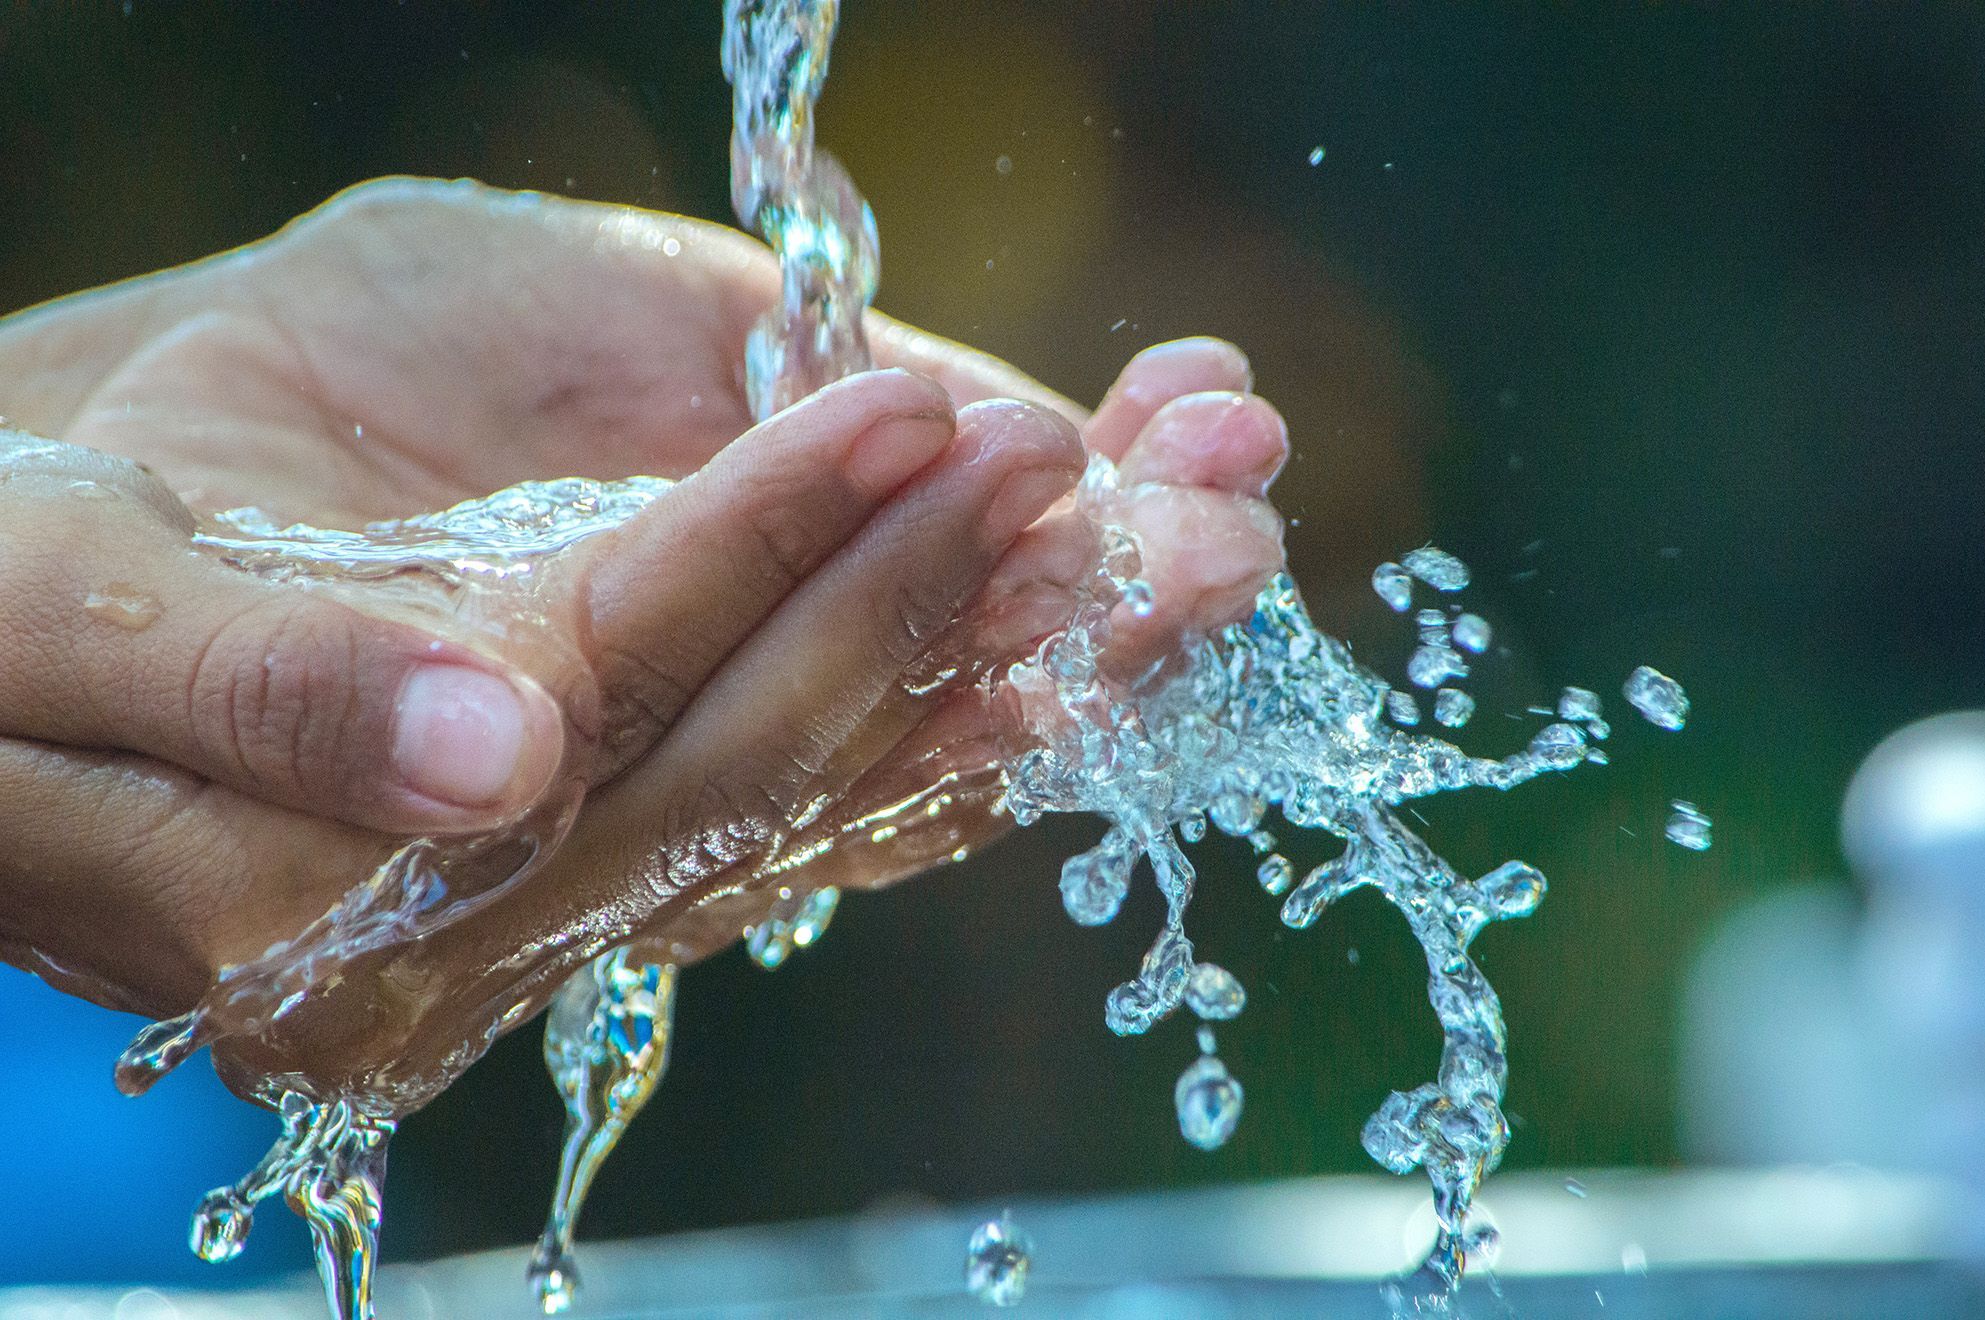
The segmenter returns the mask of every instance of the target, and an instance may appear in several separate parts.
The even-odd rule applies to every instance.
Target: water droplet
[[[1415,577],[1442,592],[1458,591],[1466,587],[1470,579],[1469,569],[1460,559],[1436,547],[1426,546],[1402,556],[1401,566]]]
[[[1478,884],[1488,918],[1498,920],[1524,917],[1534,911],[1547,891],[1547,880],[1540,871],[1526,863],[1514,860],[1505,863],[1482,877]]]
[[[994,167],[997,173],[1003,176],[1010,175],[1014,168],[1014,163],[1010,157],[1005,155],[1001,155],[995,159]]]
[[[1208,815],[1213,825],[1230,836],[1246,836],[1255,829],[1265,812],[1267,806],[1259,799],[1239,789],[1229,789],[1216,795],[1208,808]]]
[[[1472,613],[1464,613],[1454,620],[1452,632],[1455,643],[1463,649],[1476,654],[1484,653],[1492,638],[1492,631],[1487,621],[1480,616]]]
[[[1123,587],[1122,594],[1122,602],[1136,616],[1141,618],[1150,616],[1154,608],[1153,592],[1149,584],[1141,580],[1132,580]]]
[[[1313,148],[1308,155],[1308,163],[1313,167],[1320,165],[1325,158],[1325,146],[1319,145]]]
[[[1676,730],[1683,728],[1691,705],[1680,684],[1649,666],[1643,665],[1635,669],[1623,686],[1623,695],[1650,722],[1663,729]]]
[[[1423,644],[1414,651],[1407,664],[1407,677],[1416,686],[1429,689],[1437,687],[1450,678],[1466,678],[1469,673],[1468,667],[1458,651],[1444,644]]]
[[[1665,837],[1675,844],[1694,851],[1707,851],[1711,846],[1712,820],[1693,804],[1682,800],[1674,800],[1672,804],[1672,813],[1665,826]]]
[[[1106,839],[1105,843],[1067,859],[1062,868],[1060,884],[1065,910],[1077,924],[1087,926],[1107,924],[1116,916],[1126,896],[1134,859],[1126,844],[1112,844]]]
[[[150,627],[161,616],[162,608],[159,600],[128,583],[113,582],[99,590],[87,593],[83,607],[93,615],[126,630],[141,631]]]
[[[1444,726],[1458,728],[1465,725],[1474,712],[1476,705],[1474,698],[1466,692],[1452,688],[1441,688],[1436,694],[1434,706],[1435,719]]]
[[[1629,1242],[1622,1249],[1621,1257],[1623,1273],[1643,1277],[1648,1271],[1648,1257],[1645,1249],[1638,1242]]]
[[[1009,1215],[1003,1215],[998,1219],[982,1223],[971,1235],[965,1265],[965,1283],[971,1294],[983,1303],[1002,1308],[1017,1305],[1024,1293],[1031,1262],[1031,1242],[1012,1225]]]
[[[240,1254],[252,1227],[253,1209],[231,1186],[209,1192],[197,1208],[193,1220],[190,1245],[194,1253],[203,1261],[217,1263],[232,1260]]]
[[[1372,585],[1374,590],[1387,605],[1397,612],[1404,612],[1411,607],[1412,592],[1411,575],[1399,564],[1388,561],[1377,566],[1372,573]]]
[[[1600,697],[1591,690],[1568,685],[1561,691],[1556,710],[1559,717],[1569,721],[1589,721],[1598,719],[1602,712]]]
[[[1211,963],[1200,963],[1195,968],[1188,983],[1186,1002],[1200,1018],[1208,1020],[1227,1020],[1236,1017],[1242,1010],[1246,1001],[1245,991],[1239,980],[1230,971]]]
[[[1243,1108],[1243,1090],[1218,1057],[1208,1054],[1201,1057],[1185,1070],[1175,1086],[1175,1101],[1181,1132],[1187,1141],[1200,1149],[1210,1151],[1224,1145],[1233,1135]]]
[[[1261,862],[1257,870],[1257,878],[1263,889],[1272,896],[1279,896],[1288,890],[1294,878],[1294,867],[1288,858],[1279,854],[1272,854]]]
[[[1395,724],[1405,727],[1412,727],[1419,724],[1421,717],[1421,711],[1415,698],[1411,693],[1403,690],[1395,689],[1388,692],[1385,701],[1387,714]]]
[[[534,1260],[528,1271],[527,1280],[535,1291],[541,1312],[546,1315],[558,1315],[568,1312],[576,1300],[579,1278],[570,1258],[566,1257],[545,1265]]]
[[[1577,1178],[1565,1178],[1564,1187],[1567,1192],[1580,1199],[1584,1199],[1589,1195],[1588,1190]]]

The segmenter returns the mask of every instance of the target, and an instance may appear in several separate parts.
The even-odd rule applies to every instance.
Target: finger
[[[0,737],[0,836],[8,841],[0,865],[11,960],[66,990],[110,1007],[163,1018],[189,1009],[223,966],[247,961],[320,916],[354,880],[367,874],[391,845],[381,837],[308,814],[291,812],[213,785],[182,769],[129,753],[92,752]]]
[[[958,442],[924,479],[883,512],[736,655],[664,747],[672,761],[700,769],[705,784],[774,785],[772,808],[785,815],[806,798],[850,781],[899,739],[930,703],[905,696],[903,674],[976,595],[1009,545],[1078,480],[1083,462],[1074,429],[1056,413],[1013,401],[994,401],[961,411]]]
[[[806,815],[805,805],[857,777],[914,723],[922,699],[903,691],[903,672],[978,589],[1006,546],[1078,478],[1082,460],[1073,428],[1053,413],[1017,402],[993,402],[961,411],[958,438],[942,458],[886,507],[740,648],[649,756],[591,796],[589,809],[552,865],[560,881],[534,883],[509,899],[541,907],[532,924],[547,931],[566,929],[581,912],[609,906],[638,888],[651,896],[647,913],[693,901],[729,876],[748,880],[760,860]],[[890,719],[872,718],[887,699]]]
[[[438,1058],[457,1042],[522,1020],[513,1007],[541,1003],[565,976],[610,943],[650,929],[664,938],[668,921],[711,900],[721,903],[750,885],[804,798],[830,792],[868,714],[886,700],[902,697],[901,674],[932,633],[963,607],[1007,544],[1078,478],[1083,461],[1073,427],[1045,410],[1007,401],[968,408],[960,417],[959,438],[938,463],[892,500],[731,658],[664,742],[639,764],[592,795],[572,834],[546,865],[503,899],[424,939],[394,975],[421,974],[451,987],[447,1003],[406,1024],[394,1043],[397,1059]],[[301,1006],[276,1034],[318,1050],[346,1024],[363,1021],[369,975],[356,975]],[[225,1075],[281,1062],[254,1042],[230,1042],[215,1056]],[[905,729],[892,726],[879,740],[894,743]],[[683,947],[684,958],[708,951],[699,943]],[[515,955],[520,947],[532,950],[528,968]]]
[[[1140,352],[1125,368],[1084,430],[1084,441],[1089,450],[1115,460],[1123,456],[1137,436],[1162,406],[1178,396],[1205,391],[1247,392],[1252,386],[1247,357],[1226,341],[1203,337],[1170,341]]]
[[[75,746],[143,752],[269,801],[384,830],[412,833],[484,828],[518,813],[546,788],[561,758],[565,732],[557,704],[536,681],[471,648],[399,622],[372,617],[322,593],[271,583],[188,549],[185,512],[155,480],[134,465],[69,446],[46,446],[29,453],[18,439],[11,450],[0,531],[0,733]]]
[[[992,356],[871,310],[866,321],[870,346],[878,365],[910,368],[941,383],[958,406],[995,398],[1012,398],[1049,408],[1081,427],[1088,419],[1087,411],[1014,367]]]
[[[1151,588],[1151,607],[1142,613],[1121,603],[1111,612],[1111,641],[1104,660],[1113,675],[1126,679],[1173,652],[1184,634],[1209,632],[1246,618],[1259,591],[1283,564],[1281,518],[1267,502],[1210,489],[1149,484],[1127,491],[1125,522],[1141,542],[1139,577]]]
[[[1211,391],[1182,395],[1163,405],[1144,426],[1118,465],[1124,485],[1153,482],[1218,489],[1242,496],[1263,497],[1287,460],[1289,453],[1288,428],[1277,410],[1262,397],[1242,393]]]
[[[955,423],[949,399],[935,383],[907,372],[886,370],[840,381],[758,426],[632,521],[584,547],[594,663],[608,704],[609,766],[616,770],[670,724],[712,673],[810,573],[830,557],[906,482],[941,453],[953,438]]]

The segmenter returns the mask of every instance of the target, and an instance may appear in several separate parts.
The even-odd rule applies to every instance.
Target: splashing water
[[[1163,677],[1126,691],[1100,674],[1113,608],[1149,606],[1127,513],[1141,495],[1098,458],[1077,490],[1077,507],[1096,530],[1096,571],[1071,621],[1000,678],[1011,703],[1002,805],[1022,826],[1049,812],[1091,812],[1107,822],[1103,840],[1062,868],[1063,903],[1077,922],[1100,926],[1116,917],[1137,868],[1147,866],[1165,902],[1165,918],[1136,975],[1108,995],[1104,1021],[1119,1034],[1144,1033],[1185,1003],[1205,1022],[1236,1019],[1247,995],[1230,971],[1196,960],[1183,923],[1198,875],[1182,848],[1212,827],[1249,842],[1285,926],[1301,930],[1352,889],[1374,887],[1401,912],[1424,949],[1443,1048],[1435,1081],[1390,1096],[1362,1133],[1367,1152],[1397,1174],[1423,1169],[1433,1185],[1437,1242],[1410,1287],[1439,1304],[1490,1231],[1468,1223],[1473,1193],[1507,1146],[1505,1029],[1498,1000],[1470,953],[1488,923],[1530,914],[1546,892],[1543,874],[1517,860],[1470,879],[1437,855],[1397,814],[1418,797],[1473,787],[1502,789],[1604,757],[1592,743],[1608,736],[1595,694],[1570,687],[1528,747],[1502,758],[1473,757],[1443,739],[1404,731],[1421,718],[1417,701],[1353,662],[1348,646],[1316,629],[1286,574],[1269,583],[1248,622],[1187,643]],[[838,13],[836,0],[727,0],[723,65],[734,86],[733,197],[739,216],[779,253],[783,295],[747,344],[747,393],[761,418],[870,361],[861,325],[878,273],[874,219],[837,161],[814,148],[812,120]],[[455,626],[533,628],[535,582],[561,550],[632,517],[670,487],[664,480],[532,482],[437,514],[352,532],[277,526],[251,509],[227,515],[195,544],[253,573],[330,590],[360,580],[415,613],[442,611]],[[137,1093],[205,1044],[264,1032],[355,961],[430,935],[503,895],[560,844],[578,803],[573,788],[499,836],[409,842],[300,935],[223,974],[192,1012],[144,1030],[119,1062],[119,1086]],[[311,1227],[327,1296],[339,1317],[368,1320],[387,1142],[398,1118],[437,1094],[495,1038],[497,1027],[423,1073],[384,1068],[322,1095],[307,1077],[269,1078],[257,1096],[282,1114],[284,1135],[241,1183],[211,1193],[194,1219],[194,1250],[217,1262],[240,1252],[257,1202],[279,1190]],[[601,939],[552,1005],[544,1051],[568,1113],[558,1190],[530,1272],[546,1311],[565,1309],[577,1284],[571,1238],[591,1179],[666,1071],[676,970],[666,955]],[[1480,615],[1423,608],[1407,680],[1433,693],[1435,719],[1455,728],[1474,704],[1458,686],[1492,635]],[[1174,1088],[1182,1135],[1210,1151],[1235,1132],[1244,1094],[1202,1027],[1201,1052]],[[818,938],[835,910],[835,891],[786,889],[745,935],[752,957],[770,968]],[[1018,1299],[1028,1268],[1027,1244],[1001,1219],[974,1234],[966,1271],[974,1294],[1001,1306]],[[1415,581],[1445,596],[1465,589],[1470,572],[1457,557],[1427,545],[1375,570],[1372,586],[1394,611],[1412,610]],[[1342,852],[1301,878],[1261,822],[1272,807],[1292,826],[1341,838]],[[1680,729],[1689,707],[1678,683],[1642,666],[1625,685],[1627,700],[1659,727]]]
[[[1323,830],[1344,840],[1343,853],[1311,871],[1283,900],[1280,919],[1291,928],[1306,928],[1330,904],[1358,887],[1375,887],[1402,912],[1427,955],[1430,999],[1445,1039],[1436,1081],[1392,1095],[1363,1131],[1372,1158],[1397,1174],[1423,1168],[1434,1187],[1438,1240],[1412,1285],[1418,1293],[1442,1298],[1459,1281],[1470,1246],[1468,1208],[1481,1179],[1498,1165],[1510,1133],[1500,1106],[1507,1075],[1505,1030],[1498,999],[1469,952],[1488,923],[1529,915],[1545,895],[1545,877],[1526,863],[1512,860],[1475,879],[1459,873],[1404,824],[1397,812],[1414,799],[1473,786],[1502,789],[1594,759],[1585,730],[1567,721],[1548,724],[1523,750],[1499,759],[1477,758],[1438,738],[1406,733],[1384,717],[1418,713],[1309,620],[1292,579],[1281,575],[1260,595],[1250,621],[1188,646],[1179,670],[1152,688],[1127,693],[1107,687],[1097,671],[1111,609],[1134,567],[1134,550],[1106,560],[1072,622],[1006,677],[1021,699],[1024,734],[1007,766],[1006,806],[1023,825],[1050,811],[1088,811],[1109,822],[1103,841],[1064,868],[1064,892],[1090,890],[1069,877],[1101,877],[1107,900],[1068,904],[1078,920],[1114,916],[1131,868],[1146,862],[1167,907],[1163,924],[1135,977],[1109,994],[1104,1019],[1120,1035],[1145,1032],[1185,1001],[1197,1008],[1230,974],[1196,963],[1183,924],[1197,874],[1177,841],[1201,818],[1264,849],[1260,820],[1271,805],[1294,827]],[[1180,1079],[1176,1093],[1182,1133],[1209,1150],[1227,1140],[1240,1113],[1241,1088],[1210,1048]],[[1106,464],[1097,463],[1079,489],[1078,504],[1105,529],[1124,525],[1125,493]],[[1440,591],[1460,590],[1469,574],[1457,558],[1429,547],[1404,557],[1410,571]],[[1447,646],[1448,622],[1438,610],[1415,619],[1423,646]],[[1274,853],[1260,867],[1264,889],[1279,895],[1293,872],[1286,858]],[[1382,567],[1373,580],[1392,605],[1397,578]],[[1457,690],[1448,688],[1447,717],[1455,717]]]
[[[209,1262],[229,1261],[240,1253],[251,1225],[254,1204],[280,1191],[311,1229],[318,1268],[334,1315],[371,1318],[371,1285],[381,1213],[380,1188],[384,1179],[387,1143],[394,1129],[393,1120],[369,1116],[344,1101],[317,1106],[295,1092],[284,1092],[277,1103],[284,1133],[254,1170],[235,1185],[216,1189],[204,1198],[194,1216],[191,1238],[193,1252]]]
[[[579,1282],[572,1247],[578,1216],[595,1175],[635,1115],[644,1107],[667,1069],[677,969],[665,962],[643,961],[636,950],[624,946],[598,958],[561,988],[548,1014],[543,1049],[548,1068],[567,1110],[564,1143],[551,1214],[527,1270],[546,1314],[568,1310]]]

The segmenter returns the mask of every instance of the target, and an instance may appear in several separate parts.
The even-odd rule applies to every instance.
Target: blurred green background
[[[1719,914],[1770,887],[1840,882],[1836,809],[1852,766],[1890,728],[1985,698],[1979,535],[1985,524],[1985,20],[1974,7],[1342,6],[1318,4],[848,0],[819,129],[872,199],[883,239],[884,309],[1004,355],[1075,397],[1093,401],[1136,348],[1189,332],[1235,339],[1292,425],[1297,454],[1279,489],[1294,564],[1318,618],[1395,676],[1411,639],[1365,585],[1372,565],[1430,539],[1466,558],[1507,656],[1487,667],[1465,748],[1506,752],[1533,728],[1502,718],[1577,681],[1610,698],[1616,764],[1517,792],[1426,804],[1431,840],[1468,871],[1522,855],[1555,884],[1536,918],[1486,935],[1480,951],[1511,1020],[1511,1166],[1673,1163],[1675,1005],[1690,952]],[[685,976],[674,1070],[593,1196],[588,1237],[845,1212],[885,1198],[962,1199],[1369,1169],[1357,1129],[1388,1090],[1430,1077],[1439,1047],[1418,952],[1397,916],[1364,894],[1301,934],[1282,930],[1242,847],[1211,844],[1191,926],[1200,950],[1243,976],[1251,1005],[1220,1041],[1248,1096],[1237,1139],[1209,1156],[1178,1139],[1170,1088],[1195,1051],[1183,1021],[1123,1042],[1102,1027],[1102,996],[1132,968],[1158,917],[1145,893],[1108,929],[1078,930],[1061,913],[1055,869],[1095,828],[1059,820],[918,883],[846,901],[825,943],[770,975],[733,952]],[[0,307],[7,309],[251,241],[351,183],[389,172],[457,176],[726,219],[728,96],[717,63],[720,3],[136,3],[10,5],[0,28]],[[540,1226],[560,1125],[532,1026],[505,1041],[395,1142],[386,1241],[393,1259],[525,1242]],[[114,1215],[90,1250],[26,1276],[164,1275],[196,1194],[240,1171],[193,1133],[171,1185],[134,1171],[166,1208]],[[1641,661],[1682,678],[1697,714],[1679,738],[1627,719],[1617,685]],[[0,1125],[46,1145],[68,1097],[43,1074],[0,1087]],[[1717,819],[1716,849],[1698,857],[1660,841],[1669,798],[1692,798]],[[119,1208],[130,1191],[113,1178],[36,1195]],[[5,1215],[33,1233],[28,1169],[17,1161]],[[302,1259],[268,1243],[243,1268],[293,1269]],[[107,1092],[110,1054],[93,1039],[82,1073]]]

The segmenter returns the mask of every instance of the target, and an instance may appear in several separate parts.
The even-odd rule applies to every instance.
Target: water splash
[[[204,1261],[228,1261],[238,1256],[252,1227],[253,1205],[279,1192],[310,1229],[320,1276],[332,1314],[342,1320],[372,1320],[371,1284],[375,1266],[388,1141],[396,1125],[391,1118],[367,1114],[346,1100],[319,1106],[295,1091],[284,1091],[276,1102],[284,1131],[259,1164],[237,1184],[213,1190],[202,1201],[193,1219],[191,1247]]]
[[[1436,1081],[1392,1095],[1364,1129],[1364,1146],[1376,1161],[1399,1174],[1422,1168],[1432,1183],[1439,1235],[1422,1271],[1443,1294],[1459,1281],[1469,1248],[1468,1210],[1481,1179],[1499,1163],[1510,1133],[1500,1105],[1507,1076],[1506,1035],[1498,998],[1470,954],[1474,940],[1489,923],[1529,915],[1546,893],[1543,874],[1516,860],[1471,879],[1440,858],[1398,815],[1405,803],[1440,792],[1477,787],[1507,790],[1540,774],[1567,771],[1593,757],[1585,730],[1567,721],[1548,724],[1522,750],[1501,758],[1472,757],[1445,740],[1401,731],[1399,693],[1353,661],[1347,646],[1315,629],[1292,580],[1280,575],[1261,595],[1249,622],[1187,646],[1181,666],[1153,686],[1126,691],[1105,682],[1097,663],[1135,556],[1106,557],[1073,621],[1005,677],[1019,700],[1005,805],[1023,825],[1052,810],[1094,813],[1109,823],[1104,841],[1066,866],[1063,877],[1109,876],[1109,898],[1076,914],[1107,919],[1122,901],[1117,881],[1143,860],[1167,903],[1164,921],[1136,976],[1109,994],[1104,1020],[1118,1034],[1141,1033],[1221,979],[1196,961],[1183,922],[1197,874],[1177,842],[1202,815],[1225,832],[1273,848],[1259,821],[1274,806],[1291,825],[1344,839],[1343,853],[1311,871],[1284,899],[1280,919],[1291,928],[1306,928],[1331,904],[1357,888],[1374,887],[1402,913],[1427,955],[1430,999],[1445,1038]],[[1207,1149],[1224,1142],[1239,1114],[1241,1088],[1210,1050],[1180,1078],[1176,1095],[1183,1134]],[[1098,461],[1079,488],[1078,504],[1100,528],[1122,528],[1126,498],[1112,469]],[[1460,590],[1469,575],[1460,560],[1428,546],[1403,558],[1408,570],[1438,591]],[[1416,616],[1423,648],[1448,647],[1448,620],[1439,610]],[[1273,853],[1259,875],[1270,894],[1285,889],[1293,868]],[[1373,580],[1389,603],[1398,605],[1397,578],[1383,566]]]
[[[1115,917],[1137,865],[1148,865],[1167,907],[1164,923],[1136,975],[1109,995],[1104,1019],[1119,1034],[1146,1032],[1185,1001],[1209,1020],[1240,1014],[1246,993],[1230,972],[1195,960],[1183,926],[1197,874],[1181,847],[1213,827],[1250,842],[1286,926],[1302,929],[1350,890],[1373,886],[1402,912],[1428,956],[1429,996],[1445,1037],[1436,1081],[1390,1097],[1364,1129],[1366,1150],[1393,1171],[1426,1170],[1440,1231],[1418,1279],[1444,1297],[1488,1231],[1468,1223],[1472,1195],[1509,1140],[1500,1105],[1507,1072],[1501,1005],[1469,953],[1487,923],[1529,914],[1544,895],[1544,876],[1517,861],[1470,880],[1436,855],[1396,814],[1415,798],[1466,787],[1504,788],[1601,758],[1591,742],[1607,736],[1595,699],[1572,702],[1521,751],[1495,760],[1401,729],[1419,720],[1418,702],[1353,663],[1347,646],[1315,629],[1286,575],[1268,585],[1248,623],[1188,643],[1162,679],[1127,691],[1104,680],[1098,665],[1116,605],[1135,615],[1151,605],[1125,511],[1140,496],[1099,459],[1078,490],[1078,506],[1097,531],[1097,573],[1073,620],[1002,677],[1016,714],[1003,803],[1022,825],[1049,811],[1092,811],[1109,824],[1102,842],[1063,868],[1063,900],[1076,920],[1098,925]],[[861,324],[878,272],[874,219],[837,162],[814,148],[812,122],[839,6],[832,0],[728,0],[723,62],[734,86],[733,198],[740,216],[779,252],[783,295],[747,343],[747,393],[761,418],[870,361]],[[530,483],[432,516],[350,532],[279,526],[248,509],[197,540],[202,549],[272,579],[393,591],[408,610],[529,628],[539,565],[645,507],[669,486],[663,481]],[[265,1030],[355,959],[436,931],[505,892],[558,844],[578,802],[568,795],[499,838],[410,842],[301,935],[228,972],[190,1014],[146,1029],[119,1063],[119,1084],[135,1092],[214,1039]],[[357,1078],[358,1100],[269,1084],[286,1133],[248,1179],[210,1195],[195,1223],[194,1247],[209,1260],[239,1252],[256,1202],[279,1188],[312,1226],[327,1294],[341,1316],[367,1316],[386,1147],[395,1116],[425,1102],[481,1051],[471,1043],[436,1070]],[[547,1310],[568,1305],[576,1282],[570,1242],[588,1183],[665,1071],[674,968],[623,950],[603,954],[562,990],[547,1026],[546,1057],[568,1105],[568,1131],[558,1194],[533,1270]],[[1480,616],[1425,609],[1415,617],[1420,640],[1406,671],[1446,724],[1490,632]],[[1243,1094],[1203,1028],[1202,1053],[1175,1088],[1182,1133],[1211,1150],[1238,1122]],[[786,891],[746,935],[755,958],[771,967],[818,936],[834,909],[834,891]],[[1411,610],[1415,580],[1444,595],[1468,586],[1467,566],[1431,545],[1378,568],[1372,585],[1394,611]],[[969,1277],[981,1297],[1017,1299],[1028,1268],[1026,1246],[1002,1220],[975,1234]],[[1337,835],[1344,851],[1297,882],[1262,819],[1274,807],[1290,825]],[[1658,724],[1679,729],[1688,709],[1678,684],[1644,667],[1627,684],[1628,700]]]
[[[644,1107],[667,1070],[677,970],[666,962],[642,961],[637,951],[624,946],[598,958],[560,988],[547,1017],[544,1045],[545,1062],[567,1110],[563,1150],[550,1215],[527,1271],[546,1314],[568,1310],[579,1282],[572,1248],[578,1217],[595,1175],[636,1114]]]

